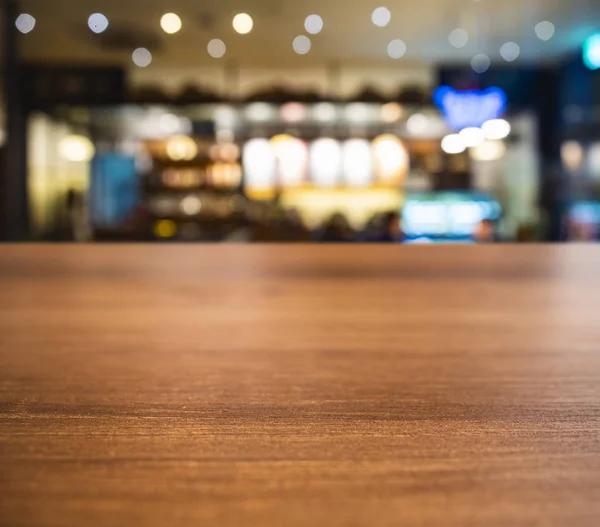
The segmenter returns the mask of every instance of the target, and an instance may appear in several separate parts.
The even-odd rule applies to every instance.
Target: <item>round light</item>
[[[372,183],[373,175],[373,155],[371,146],[367,140],[363,139],[349,139],[343,143],[343,170],[345,181],[349,186],[356,187],[366,187]]]
[[[305,20],[304,26],[306,31],[310,34],[316,34],[320,33],[323,28],[323,20],[319,15],[313,14],[308,16]]]
[[[181,126],[181,121],[175,114],[168,114],[161,115],[159,121],[159,126],[162,132],[166,134],[172,134],[178,132]]]
[[[420,135],[424,134],[427,130],[429,123],[429,121],[425,115],[419,113],[415,113],[408,119],[406,124],[408,132],[413,135]]]
[[[15,22],[16,27],[21,33],[26,34],[32,31],[35,27],[36,23],[36,19],[32,15],[24,13],[26,14],[20,14],[17,18]]]
[[[384,27],[388,25],[391,19],[391,14],[389,10],[385,7],[377,7],[372,13],[371,17],[373,24],[379,27]]]
[[[591,36],[584,42],[583,49],[583,59],[585,64],[588,69],[595,70],[600,69],[600,33]]]
[[[567,141],[561,145],[561,156],[564,166],[571,172],[577,172],[582,167],[584,155],[582,146],[576,141]]]
[[[448,154],[458,154],[463,152],[467,149],[462,139],[459,134],[451,134],[444,137],[441,142],[441,147],[444,152]]]
[[[314,182],[317,186],[326,187],[332,187],[339,183],[342,170],[342,150],[339,142],[332,138],[320,138],[313,142],[310,148],[310,172]]]
[[[199,214],[202,208],[202,204],[199,198],[195,196],[187,196],[181,200],[179,205],[181,211],[185,214],[189,216],[193,216]]]
[[[277,160],[278,178],[280,184],[285,187],[292,187],[299,186],[304,181],[306,172],[308,157],[308,150],[306,145],[303,141],[288,134],[275,135],[271,140],[271,144]]]
[[[307,115],[306,107],[303,104],[295,102],[291,102],[283,105],[280,110],[280,115],[283,120],[289,122],[299,122],[305,120]]]
[[[335,121],[337,113],[335,105],[330,103],[320,103],[314,106],[313,111],[314,117],[317,121],[324,122]]]
[[[385,122],[395,122],[401,119],[403,114],[403,109],[401,105],[396,103],[391,102],[386,104],[381,107],[381,119]]]
[[[487,55],[483,54],[477,54],[472,58],[471,62],[471,66],[473,70],[477,73],[482,73],[486,72],[489,68],[491,64],[491,60]]]
[[[496,140],[503,139],[509,135],[511,130],[511,126],[506,120],[502,119],[494,119],[485,122],[481,128],[485,138],[492,140]]]
[[[182,27],[182,23],[181,19],[177,14],[173,13],[167,13],[162,16],[160,21],[160,25],[164,32],[168,34],[174,34],[180,31]]]
[[[274,116],[274,112],[272,106],[266,103],[257,102],[249,105],[246,110],[246,115],[249,120],[256,121],[266,121],[270,119]]]
[[[132,54],[132,59],[135,65],[139,67],[145,67],[149,66],[152,61],[152,54],[148,49],[144,48],[137,48]]]
[[[459,134],[460,137],[466,147],[475,147],[481,144],[485,139],[483,131],[479,128],[475,127],[469,127],[460,131]]]
[[[510,62],[514,61],[519,57],[520,53],[520,49],[519,45],[514,42],[506,42],[501,46],[500,50],[500,54],[505,61]]]
[[[198,153],[197,143],[191,138],[186,136],[177,136],[172,138],[167,142],[166,149],[167,156],[174,161],[188,161],[194,159]]]
[[[404,56],[407,50],[407,46],[406,46],[405,42],[399,39],[394,40],[390,41],[387,47],[387,52],[390,58],[398,59]]]
[[[554,36],[555,32],[555,27],[553,23],[548,21],[542,21],[536,25],[534,29],[536,35],[540,40],[544,41],[548,41]]]
[[[353,122],[357,123],[361,123],[369,121],[371,117],[371,110],[368,104],[360,103],[350,103],[345,109],[344,113],[347,120]]]
[[[269,141],[263,138],[253,138],[244,145],[242,158],[244,171],[244,184],[247,189],[261,191],[272,189],[275,185],[275,179],[276,159],[274,151]]]
[[[493,161],[501,159],[506,154],[506,146],[502,141],[496,140],[485,141],[479,145],[469,150],[469,154],[472,159],[476,161]]]
[[[88,25],[92,32],[99,34],[105,31],[109,27],[109,22],[107,17],[101,13],[95,13],[89,16]]]
[[[377,179],[386,184],[398,184],[407,175],[409,164],[409,156],[402,142],[394,134],[383,134],[374,139],[373,144],[373,151],[376,164]]]
[[[467,31],[461,28],[457,28],[452,31],[449,36],[449,40],[450,44],[456,48],[463,48],[468,42],[469,37]]]
[[[311,41],[307,36],[303,35],[298,35],[300,36],[295,37],[293,41],[293,47],[294,51],[298,54],[306,54],[310,51],[311,47]]]
[[[253,19],[248,14],[244,13],[238,13],[233,19],[233,27],[236,32],[240,34],[247,34],[252,30],[253,26]]]
[[[59,143],[59,153],[62,158],[68,161],[75,162],[88,162],[95,156],[95,149],[94,145],[89,138],[81,135],[69,135],[61,140]]]
[[[214,58],[221,58],[225,55],[226,51],[226,45],[222,40],[218,39],[213,39],[208,42],[207,49],[209,55]]]
[[[176,234],[177,228],[176,224],[171,220],[158,220],[154,225],[154,233],[157,237],[164,238],[171,238]]]

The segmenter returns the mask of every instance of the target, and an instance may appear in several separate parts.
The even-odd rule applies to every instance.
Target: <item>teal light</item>
[[[593,70],[600,69],[600,33],[596,33],[588,38],[584,43],[583,48],[583,59],[585,64],[589,69]]]

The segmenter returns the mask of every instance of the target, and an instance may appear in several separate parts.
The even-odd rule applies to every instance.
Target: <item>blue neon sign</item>
[[[504,91],[496,87],[492,87],[485,90],[475,90],[459,91],[447,86],[441,86],[434,91],[434,101],[442,113],[449,127],[454,130],[459,130],[469,127],[479,127],[486,121],[499,118],[504,114],[507,104],[507,99]]]
[[[588,38],[584,43],[583,48],[583,60],[585,64],[589,69],[594,70],[600,69],[600,33],[596,33]]]

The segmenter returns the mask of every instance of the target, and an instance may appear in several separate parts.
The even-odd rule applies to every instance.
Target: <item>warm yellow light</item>
[[[174,13],[167,13],[162,16],[160,23],[161,27],[165,33],[170,34],[174,34],[180,31],[182,27],[182,22],[180,17]]]
[[[252,30],[253,26],[253,21],[249,14],[243,13],[238,13],[233,19],[233,27],[236,32],[242,34],[247,34]]]
[[[402,142],[395,136],[391,134],[383,134],[375,139],[373,143],[373,149],[376,165],[377,176],[380,182],[387,184],[398,184],[404,179],[408,171],[409,165],[409,156]]]
[[[157,237],[162,238],[170,238],[174,236],[177,230],[176,224],[171,220],[158,220],[154,225],[154,233]]]
[[[196,142],[188,136],[176,136],[168,140],[166,147],[167,156],[174,161],[188,161],[193,159],[197,156],[198,150]]]
[[[394,122],[399,120],[403,115],[403,109],[401,105],[397,103],[392,102],[384,105],[381,109],[381,117],[384,122]]]
[[[95,156],[95,148],[93,143],[87,137],[80,135],[69,135],[61,140],[59,144],[59,152],[62,158],[68,161],[75,162],[88,162]]]

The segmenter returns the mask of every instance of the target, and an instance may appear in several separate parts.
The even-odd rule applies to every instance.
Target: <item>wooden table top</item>
[[[579,246],[190,246],[171,245],[43,246],[0,246],[0,524],[4,526],[336,526],[340,525],[440,526],[599,526],[600,518],[600,248]]]

